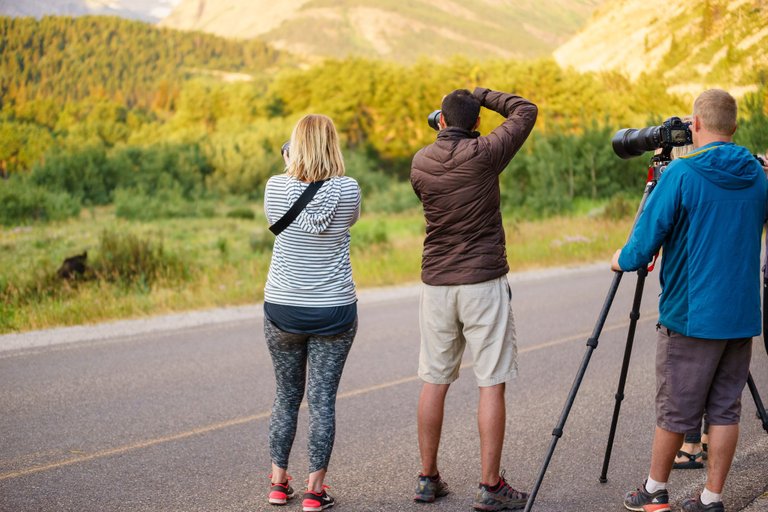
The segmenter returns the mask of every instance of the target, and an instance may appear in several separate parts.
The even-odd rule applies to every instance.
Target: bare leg
[[[739,424],[733,425],[710,425],[709,430],[707,477],[706,488],[713,493],[721,494],[732,462],[739,436]]]
[[[499,482],[500,462],[504,439],[506,418],[505,401],[505,383],[492,386],[479,388],[478,427],[480,436],[481,458],[482,478],[481,482],[493,486]]]
[[[308,486],[308,490],[317,493],[322,493],[323,489],[323,484],[327,469],[322,469],[315,472],[309,473]]]
[[[655,431],[652,450],[650,477],[654,480],[660,482],[668,482],[674,459],[681,445],[684,438],[684,434],[672,433],[657,426]]]
[[[698,453],[702,451],[702,445],[699,443],[683,443],[682,447],[679,449],[687,453],[694,454]]]
[[[284,483],[287,479],[288,475],[287,474],[287,469],[283,469],[272,463],[271,483],[275,484],[276,483]]]
[[[433,384],[424,382],[420,396],[417,415],[419,449],[421,457],[423,475],[433,476],[438,473],[437,462],[437,456],[440,440],[443,420],[445,399],[450,384]]]

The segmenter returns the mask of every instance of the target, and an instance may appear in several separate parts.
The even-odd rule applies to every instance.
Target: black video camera
[[[683,146],[693,143],[690,127],[690,122],[684,122],[678,117],[671,117],[658,126],[652,126],[640,129],[627,128],[617,131],[612,140],[612,146],[615,153],[622,159],[627,159],[641,155],[645,152],[663,148],[667,154],[672,147]]]

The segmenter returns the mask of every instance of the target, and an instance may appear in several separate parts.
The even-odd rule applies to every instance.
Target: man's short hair
[[[476,124],[480,111],[480,102],[469,90],[463,89],[457,89],[449,94],[443,99],[441,107],[445,122],[447,126],[459,127],[468,130],[472,130]]]
[[[719,89],[711,89],[703,92],[695,99],[693,110],[693,114],[699,117],[704,128],[719,135],[732,136],[736,130],[737,116],[737,107],[736,100],[726,91]]]

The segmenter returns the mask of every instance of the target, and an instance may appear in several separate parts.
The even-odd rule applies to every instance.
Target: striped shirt
[[[350,228],[360,216],[361,194],[357,182],[352,178],[343,176],[331,179],[322,185],[312,200],[293,222],[275,239],[270,267],[264,293],[265,302],[276,304],[310,307],[327,307],[348,305],[357,301],[350,260]],[[265,214],[270,225],[278,221],[296,201],[308,184],[285,175],[270,177],[266,186],[264,204]]]

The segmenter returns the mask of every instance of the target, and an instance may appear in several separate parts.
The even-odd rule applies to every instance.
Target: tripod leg
[[[607,473],[613,446],[621,404],[624,398],[624,391],[634,339],[637,322],[640,316],[640,308],[645,280],[648,273],[647,268],[643,267],[637,273],[638,275],[630,318],[624,355],[620,375],[618,387],[615,397],[616,400],[601,473],[599,480],[602,484],[607,482]]]
[[[599,337],[621,281],[622,273],[616,272],[603,306],[591,336],[586,343],[588,347],[574,381],[559,420],[552,433],[553,437],[544,461],[526,504],[524,512],[530,512],[559,439],[563,433],[563,429],[590,360],[592,353],[597,346]]]
[[[761,420],[764,430],[768,433],[768,415],[759,395],[757,388],[752,377],[751,373],[750,373],[747,380],[747,384],[749,388],[756,405],[757,410]]]
[[[530,512],[532,508],[559,439],[562,435],[564,427],[587,368],[593,351],[597,348],[599,337],[621,281],[623,272],[616,272],[591,336],[587,341],[587,349],[568,396],[559,420],[552,433],[553,437],[543,463],[525,506],[524,512]],[[630,234],[634,229],[638,219],[650,194],[656,186],[658,177],[647,182],[646,186],[637,211]]]

